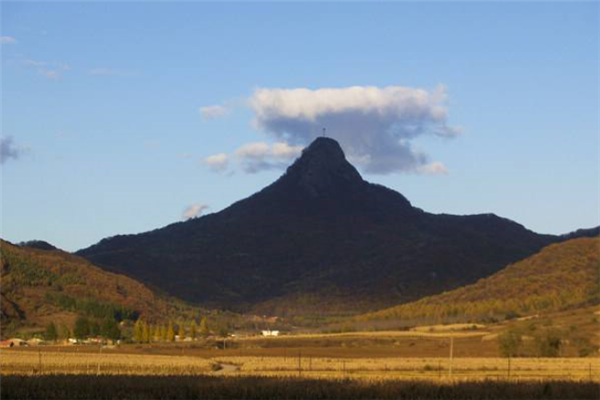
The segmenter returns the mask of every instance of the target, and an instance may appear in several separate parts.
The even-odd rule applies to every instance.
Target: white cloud
[[[189,206],[183,211],[182,215],[182,219],[188,219],[197,217],[201,216],[204,211],[209,208],[209,206],[202,203],[196,203]]]
[[[250,99],[250,105],[255,113],[254,125],[281,141],[298,145],[308,144],[321,134],[323,126],[327,128],[327,135],[338,140],[350,159],[355,160],[367,173],[417,172],[428,163],[428,156],[413,149],[411,142],[418,136],[429,135],[450,138],[459,134],[461,129],[449,126],[446,89],[441,86],[432,91],[398,86],[379,87],[355,86],[343,88],[326,88],[314,90],[302,88],[292,89],[258,88]]]
[[[220,153],[209,156],[204,159],[204,163],[209,166],[210,169],[214,172],[223,172],[227,169],[229,161],[229,156],[224,153]]]
[[[0,36],[0,44],[14,44],[17,42],[15,38],[10,36]]]
[[[0,139],[0,164],[3,164],[11,159],[17,160],[25,151],[25,149],[15,145],[13,137],[9,136]]]
[[[304,146],[292,146],[284,142],[277,142],[271,145],[264,142],[255,142],[246,144],[238,148],[235,153],[243,170],[248,173],[255,173],[263,170],[278,169],[282,169],[288,166],[291,160],[299,156]]]
[[[220,105],[213,105],[200,108],[200,113],[204,121],[216,119],[227,115],[230,111],[228,107]]]
[[[417,172],[420,173],[432,175],[445,175],[449,173],[448,169],[446,167],[443,163],[439,162],[435,162],[421,166],[417,168]]]

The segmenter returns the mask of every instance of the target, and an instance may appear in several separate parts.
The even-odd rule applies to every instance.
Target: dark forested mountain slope
[[[137,235],[120,235],[106,239],[77,253],[99,265],[148,282],[184,299],[209,305],[279,314],[311,314],[359,312],[409,301],[464,285],[490,275],[510,263],[527,257],[560,237],[537,234],[512,221],[490,214],[463,216],[427,213],[415,207],[401,194],[382,186],[366,182],[346,159],[338,143],[330,138],[317,138],[275,183],[220,212]]]

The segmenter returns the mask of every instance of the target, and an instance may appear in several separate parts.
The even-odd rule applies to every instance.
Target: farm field
[[[3,350],[1,360],[2,376],[15,375],[49,375],[58,374],[81,375],[209,375],[303,377],[312,378],[378,380],[414,379],[440,381],[459,380],[506,379],[529,380],[577,380],[600,381],[600,365],[597,358],[514,358],[510,360],[503,358],[412,358],[391,357],[387,358],[341,358],[305,356],[301,353],[284,357],[254,356],[239,356],[203,357],[184,355],[154,355],[132,354],[70,353],[51,351],[33,351]]]
[[[543,359],[512,359],[509,377],[506,359],[492,358],[454,358],[451,372],[449,359],[431,358],[362,358],[240,357],[231,356],[208,358],[180,355],[109,354],[65,352],[44,352],[9,350],[1,352],[1,390],[3,399],[27,399],[34,398],[57,399],[150,399],[167,397],[171,399],[209,398],[228,399],[293,399],[304,398],[327,399],[365,399],[369,398],[394,399],[426,398],[431,399],[597,399],[600,393],[600,371],[597,360],[565,358]]]

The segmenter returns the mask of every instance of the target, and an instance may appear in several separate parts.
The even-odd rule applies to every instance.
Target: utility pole
[[[300,376],[302,371],[301,360],[301,352],[299,352],[298,355],[298,370]]]
[[[322,132],[322,136],[325,137],[326,137],[326,129],[327,128],[323,127]]]

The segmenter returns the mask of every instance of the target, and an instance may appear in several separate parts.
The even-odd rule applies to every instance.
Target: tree
[[[167,326],[163,324],[162,323],[160,330],[160,340],[162,341],[166,341],[167,339]]]
[[[197,327],[195,319],[194,321],[193,319],[190,325],[190,336],[192,340],[196,340],[197,334]]]
[[[58,332],[56,326],[54,322],[50,322],[47,326],[46,328],[45,335],[44,335],[46,340],[55,341],[58,339]]]
[[[201,320],[200,325],[199,332],[201,336],[205,338],[209,336],[210,334],[209,328],[208,327],[208,323],[206,317],[203,317]]]
[[[121,332],[117,322],[111,318],[106,318],[103,323],[101,327],[101,335],[106,338],[113,340],[119,340],[121,337]]]
[[[145,322],[143,322],[142,329],[142,342],[146,343],[150,342],[150,333],[148,324]]]
[[[175,340],[175,336],[174,329],[172,322],[170,321],[168,325],[167,332],[167,341],[173,341]]]
[[[505,357],[515,357],[518,353],[520,347],[522,343],[522,336],[513,330],[509,330],[504,332],[498,336],[498,342],[500,353]]]
[[[535,341],[537,348],[538,352],[538,356],[543,357],[558,357],[562,343],[561,336],[560,332],[555,329],[549,329],[539,334],[535,337]]]
[[[73,332],[75,338],[79,339],[83,339],[89,336],[90,328],[89,320],[85,317],[78,317],[75,323],[75,326]]]
[[[186,333],[185,332],[185,325],[182,320],[178,325],[178,332],[179,340],[183,341],[185,338]]]
[[[91,321],[90,324],[90,336],[97,336],[102,334],[101,332],[101,328],[97,321]]]
[[[134,340],[138,342],[142,342],[143,340],[143,323],[141,319],[138,319],[135,324],[134,327]]]

